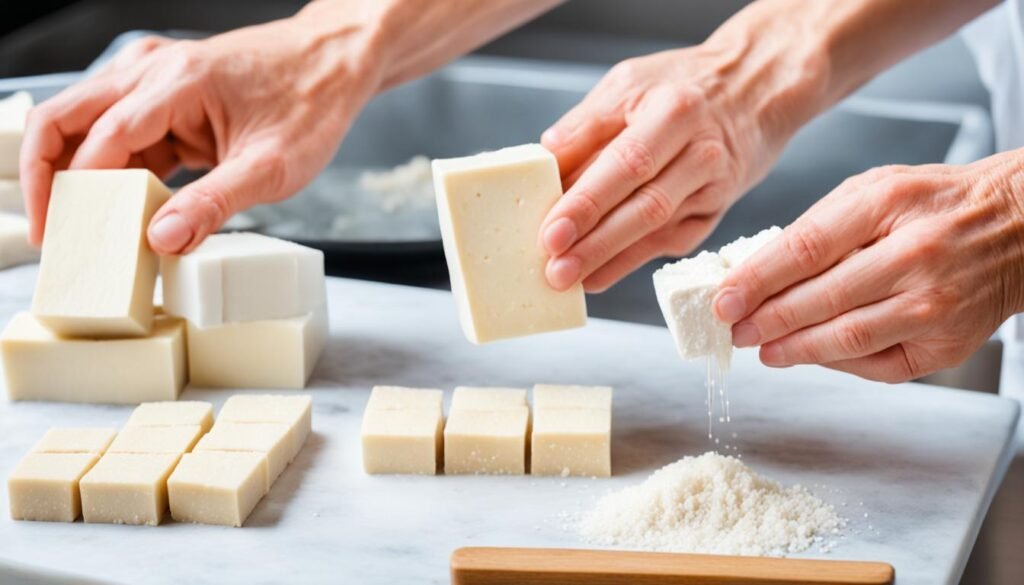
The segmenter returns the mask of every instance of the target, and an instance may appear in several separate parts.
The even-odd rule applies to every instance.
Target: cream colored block
[[[285,424],[271,423],[232,423],[218,420],[211,431],[200,439],[195,448],[195,452],[214,451],[237,452],[249,452],[258,453],[266,457],[267,461],[265,483],[265,492],[269,490],[290,461],[294,442],[292,435],[292,428]]]
[[[134,409],[127,422],[127,426],[164,426],[199,425],[204,433],[209,431],[213,423],[213,409],[210,403],[198,401],[165,401],[143,403]]]
[[[56,427],[48,430],[41,440],[31,450],[38,453],[81,453],[104,454],[117,434],[117,430],[113,428],[101,427]]]
[[[83,517],[86,522],[143,525],[158,525],[165,517],[168,505],[167,482],[181,455],[169,453],[151,454],[129,453],[106,453],[80,481]]]
[[[364,469],[369,474],[436,474],[440,462],[443,445],[443,416],[439,410],[430,409],[382,410],[367,409],[364,414],[361,433]]]
[[[538,409],[534,412],[531,442],[531,473],[535,475],[549,475],[607,477],[611,475],[611,411],[602,409]]]
[[[293,460],[300,451],[311,432],[311,415],[312,398],[307,395],[263,395],[250,394],[230,396],[218,414],[218,422],[253,423],[277,423],[289,426],[293,443],[289,452],[289,461]]]
[[[555,291],[546,280],[544,268],[549,257],[538,242],[539,229],[548,212],[562,195],[561,182],[555,157],[537,143],[461,158],[433,161],[432,168],[443,242],[460,322],[468,340],[477,343],[584,326],[587,321],[583,287],[578,283],[565,292]]]
[[[157,257],[149,247],[146,232],[150,220],[159,207],[170,197],[170,192],[150,171],[139,169],[62,171],[55,174],[49,204],[40,267],[31,311],[40,322],[61,335],[80,337],[140,337],[150,334],[154,313],[153,297],[158,265]]]
[[[8,179],[0,178],[0,211],[4,212],[24,214],[25,212],[24,202],[19,179]]]
[[[454,389],[451,407],[452,411],[459,410],[482,410],[489,411],[528,408],[527,393],[525,389],[493,387],[467,387],[461,386]]]
[[[444,430],[444,457],[446,474],[497,474],[520,475],[526,473],[527,432],[529,421],[529,409],[524,406],[517,408],[505,408],[495,411],[457,410],[453,408]]]
[[[366,410],[427,410],[443,412],[443,391],[438,389],[426,389],[395,386],[374,386],[366,406]]]
[[[11,517],[15,520],[74,522],[81,513],[79,482],[100,457],[91,453],[29,453],[18,464],[8,479],[8,491]]]
[[[323,305],[316,312],[298,318],[225,324],[201,329],[188,323],[188,351],[191,382],[194,386],[244,388],[304,388],[325,346],[328,335],[327,307]]]
[[[28,92],[20,91],[0,100],[0,177],[15,178],[19,176],[19,160],[20,150],[28,114],[35,103]]]
[[[23,215],[0,212],[0,269],[38,261],[40,256],[39,250],[28,243],[29,224],[27,218]]]
[[[176,521],[241,527],[265,493],[266,457],[258,453],[238,452],[204,451],[184,455],[181,461],[167,482],[171,515]]]
[[[21,312],[14,316],[0,335],[0,356],[3,361],[7,392],[10,400],[46,400],[72,402],[134,404],[156,400],[175,400],[186,382],[185,331],[184,321],[162,315],[155,319],[152,333],[146,338],[93,340],[62,338],[45,327],[29,313]]]
[[[612,406],[612,387],[602,386],[563,385],[541,384],[535,384],[533,391],[533,404],[535,409],[572,408],[595,409],[611,411]]]
[[[200,425],[181,425],[179,426],[127,426],[121,430],[107,451],[109,453],[159,453],[182,454],[192,450],[204,432]]]

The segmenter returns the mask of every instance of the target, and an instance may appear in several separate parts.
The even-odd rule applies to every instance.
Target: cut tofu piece
[[[212,451],[245,452],[258,453],[266,457],[267,461],[264,489],[267,493],[291,459],[294,442],[292,435],[292,428],[288,425],[276,423],[234,423],[218,421],[210,432],[204,436],[195,447],[196,452]]]
[[[189,322],[187,339],[190,378],[192,385],[216,388],[304,388],[326,344],[328,329],[326,305],[322,305],[318,310],[303,317],[236,323],[199,328]]]
[[[26,216],[9,213],[0,212],[0,269],[23,264],[37,262],[40,256],[39,250],[28,243],[29,224]]]
[[[443,411],[443,391],[438,389],[426,389],[395,386],[374,386],[367,403],[367,410],[414,410],[418,409]]]
[[[440,462],[443,445],[442,435],[444,420],[441,412],[434,408],[378,410],[368,408],[364,414],[361,433],[364,469],[369,474],[419,474],[434,475]]]
[[[654,273],[653,279],[659,304],[680,356],[685,359],[714,355],[727,368],[731,355],[732,345],[731,328],[717,319],[712,312],[712,302],[721,282],[727,274],[727,268],[718,254],[704,251],[697,256],[666,265]]]
[[[0,100],[0,177],[15,178],[19,176],[19,162],[20,150],[28,114],[34,104],[32,97],[28,92],[20,91]]]
[[[535,409],[531,442],[531,474],[539,475],[609,477],[611,473],[610,445],[611,441],[611,411],[602,409]]]
[[[457,410],[475,410],[492,411],[528,408],[527,393],[526,389],[491,387],[467,387],[463,386],[455,388],[453,395],[451,408],[453,412]]]
[[[190,253],[178,256],[162,256],[161,261],[164,306],[168,312],[185,318],[198,329],[232,323],[298,318],[317,311],[326,304],[323,252],[279,239],[252,233],[213,234]]]
[[[521,475],[526,472],[527,437],[530,414],[526,406],[515,408],[504,407],[495,411],[466,410],[452,409],[444,431],[444,458],[446,474],[498,474]]]
[[[181,461],[167,482],[171,515],[176,521],[241,527],[265,493],[266,457],[257,453],[237,452],[204,451],[184,455]]]
[[[208,432],[213,423],[213,409],[210,403],[198,401],[164,401],[143,403],[134,409],[127,422],[127,426],[163,426],[196,425],[200,426],[203,433]]]
[[[565,408],[578,409],[586,409],[611,410],[612,404],[612,387],[602,386],[563,385],[541,384],[536,384],[533,389],[533,403],[535,409],[561,409]]]
[[[579,327],[586,324],[586,309],[582,285],[578,284],[563,292],[554,291],[545,278],[545,267],[548,257],[538,242],[539,229],[547,213],[562,195],[560,174],[554,156],[539,144],[528,144],[467,157],[433,161],[432,168],[443,242],[460,323],[467,338],[476,343]]]
[[[21,460],[8,479],[8,489],[11,517],[15,520],[74,522],[81,513],[79,482],[98,460],[100,456],[90,453],[30,453]]]
[[[39,273],[32,305],[32,312],[38,320],[56,333],[74,337],[140,337],[149,334],[154,316],[153,298],[158,264],[156,254],[149,248],[146,232],[150,220],[159,207],[170,197],[170,192],[151,172],[141,169],[119,170],[82,170],[57,172],[54,178],[48,210]]]
[[[781,234],[783,230],[775,225],[749,237],[740,237],[735,241],[722,247],[718,253],[728,269],[735,268],[744,262],[772,240]]]
[[[108,449],[107,453],[159,453],[182,454],[191,451],[204,432],[200,425],[182,425],[180,426],[127,426],[123,428]]]
[[[0,335],[0,346],[8,395],[11,400],[46,400],[71,402],[135,404],[147,401],[176,399],[186,382],[185,327],[183,320],[165,316],[156,317],[151,334],[146,338],[93,340],[63,338],[48,329],[26,311],[14,316]]]
[[[311,415],[312,398],[307,395],[284,396],[280,395],[235,395],[228,398],[219,412],[217,421],[223,423],[277,423],[289,426],[292,443],[289,453],[289,461],[293,460],[300,451],[311,432]]]
[[[150,454],[128,453],[106,453],[80,481],[83,519],[87,522],[158,526],[165,517],[168,505],[167,482],[181,455],[172,453]]]
[[[33,452],[44,453],[81,453],[104,454],[118,433],[116,429],[104,427],[56,427],[48,430],[41,440],[33,447]]]
[[[9,213],[24,214],[25,210],[24,202],[19,179],[12,179],[0,178],[0,211]]]

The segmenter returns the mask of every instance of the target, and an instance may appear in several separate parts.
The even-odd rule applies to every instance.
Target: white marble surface
[[[0,582],[11,582],[18,575],[71,575],[118,583],[446,583],[450,551],[465,545],[583,546],[573,532],[564,530],[561,514],[583,511],[598,494],[638,482],[659,466],[707,450],[702,364],[679,362],[666,329],[594,320],[585,329],[475,347],[462,338],[448,293],[333,279],[329,284],[332,339],[309,388],[314,398],[314,436],[241,529],[175,524],[143,527],[17,522],[0,518]],[[957,583],[987,505],[1008,461],[1011,432],[1019,410],[1014,402],[991,396],[914,385],[884,386],[817,368],[768,369],[759,365],[751,352],[737,353],[731,380],[734,423],[720,430],[737,433],[743,459],[760,472],[784,482],[803,483],[840,508],[852,521],[847,534],[826,558],[883,560],[895,565],[899,584]],[[358,422],[371,385],[383,383],[451,388],[457,384],[529,385],[538,381],[615,385],[613,478],[603,480],[520,477],[370,477],[362,472]],[[0,473],[5,477],[38,437],[51,425],[123,424],[130,407],[0,402]],[[0,322],[28,304],[35,268],[23,267],[0,273]],[[232,391],[188,390],[183,397],[221,403]],[[4,483],[0,500],[8,500]]]

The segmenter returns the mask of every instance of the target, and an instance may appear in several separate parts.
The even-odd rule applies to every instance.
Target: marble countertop
[[[171,523],[156,527],[16,522],[0,517],[0,581],[77,579],[118,583],[447,583],[449,554],[460,545],[584,547],[564,518],[587,509],[598,495],[641,481],[660,466],[708,450],[702,363],[678,361],[667,329],[592,319],[587,328],[476,347],[463,340],[449,293],[339,279],[329,279],[331,340],[307,390],[314,396],[313,436],[241,529]],[[899,584],[957,583],[981,521],[1010,458],[1012,430],[1020,410],[1015,402],[992,396],[911,384],[888,387],[819,368],[768,369],[760,365],[751,351],[739,351],[730,378],[733,423],[718,427],[756,471],[783,482],[805,484],[851,520],[847,532],[828,555],[812,550],[803,556],[887,561],[895,565]],[[389,384],[451,388],[460,384],[529,386],[536,382],[614,385],[613,478],[465,477],[368,476],[362,471],[359,432],[361,413],[372,385]],[[0,402],[0,475],[5,476],[48,427],[56,425],[122,425],[131,407]],[[36,268],[22,267],[0,273],[0,323],[28,305]],[[181,397],[221,403],[235,391],[190,389]],[[6,482],[2,482],[0,500],[7,504]]]

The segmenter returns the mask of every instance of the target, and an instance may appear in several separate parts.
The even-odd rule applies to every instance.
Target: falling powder
[[[606,496],[598,501],[595,508],[583,516],[578,526],[581,537],[589,543],[602,546],[613,545],[652,551],[778,556],[802,551],[838,533],[847,524],[831,507],[800,486],[785,487],[756,473],[736,458],[710,452],[697,457],[686,457],[657,471],[643,483]]]

